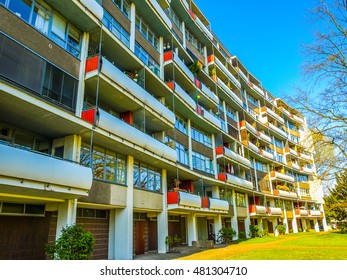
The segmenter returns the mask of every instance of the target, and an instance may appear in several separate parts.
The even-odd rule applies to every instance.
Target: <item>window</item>
[[[283,162],[283,155],[279,154],[277,154],[277,161],[282,162]]]
[[[275,138],[274,137],[274,141],[277,148],[279,148],[283,149],[284,145],[283,147],[283,142]]]
[[[180,117],[176,116],[175,128],[184,134],[187,135],[187,126],[186,122],[182,119]]]
[[[308,182],[308,176],[306,175],[297,175],[297,178],[298,182]]]
[[[126,161],[125,156],[117,154],[99,147],[94,147],[92,155],[92,163],[93,177],[99,179],[116,183],[121,184],[126,184]],[[90,152],[89,147],[83,146],[81,150],[80,163],[85,166],[90,166]]]
[[[245,194],[241,193],[236,193],[236,206],[241,207],[246,207],[246,199]]]
[[[291,135],[290,134],[291,140],[295,143],[299,143],[299,138],[297,136]]]
[[[129,48],[130,46],[130,36],[121,26],[111,15],[104,10],[104,16],[102,21],[105,26],[119,39]]]
[[[211,174],[215,174],[214,173],[212,166],[212,160],[208,157],[193,151],[192,153],[193,167],[194,168],[201,171]]]
[[[155,49],[159,51],[159,40],[158,38],[149,27],[143,20],[139,15],[136,15],[135,25],[136,27],[140,32],[150,43]]]
[[[211,136],[197,129],[198,128],[191,127],[191,133],[192,139],[193,139],[198,142],[203,144],[208,147],[212,147],[212,143]]]
[[[258,107],[258,100],[256,99],[252,96],[248,94],[247,93],[247,98],[248,102],[249,102],[255,106]]]
[[[299,131],[298,127],[297,127],[293,124],[289,122],[288,123],[288,127],[292,130],[298,132]]]
[[[200,54],[204,55],[204,48],[202,44],[186,29],[185,31],[186,35],[186,40],[190,42],[198,51]]]
[[[150,69],[158,76],[160,76],[160,71],[159,64],[143,49],[137,42],[135,45],[135,53]]]
[[[161,175],[160,170],[154,168],[142,163],[136,162],[134,164],[134,187],[137,188],[153,191],[157,192],[161,192]]]
[[[226,110],[227,116],[228,116],[232,119],[237,122],[238,120],[237,121],[237,116],[236,111],[235,111],[228,105],[226,105]]]
[[[188,166],[189,165],[188,148],[181,144],[177,142],[176,141],[175,145],[178,161],[179,162],[183,164]]]
[[[56,43],[73,55],[78,58],[80,54],[80,33],[64,19],[52,10],[41,1],[37,0],[10,0],[6,1],[0,1],[11,11],[19,17],[50,38]]]
[[[129,20],[130,18],[130,3],[129,5],[128,1],[124,0],[112,0],[114,3],[122,12]]]
[[[172,22],[176,25],[178,29],[182,32],[182,26],[180,20],[176,14],[172,9],[170,6],[169,8],[165,10],[168,15],[172,20]]]
[[[268,172],[269,170],[267,164],[259,162],[256,161],[256,162],[255,166],[256,170],[263,172]]]

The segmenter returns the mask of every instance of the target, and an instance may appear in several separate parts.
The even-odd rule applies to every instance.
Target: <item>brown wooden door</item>
[[[144,254],[145,250],[145,235],[144,237],[145,229],[145,223],[141,221],[136,221],[135,224],[135,255]]]
[[[273,223],[270,221],[268,221],[268,233],[274,233],[273,228]]]
[[[157,226],[157,222],[155,221],[149,221],[148,226],[148,236],[149,234],[148,243],[148,250],[157,250],[158,248],[158,241]]]

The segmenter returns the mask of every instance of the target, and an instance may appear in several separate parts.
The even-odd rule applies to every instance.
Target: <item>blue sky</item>
[[[317,0],[224,0],[195,0],[195,2],[210,22],[212,30],[216,34],[231,53],[239,58],[247,69],[259,79],[267,90],[277,97],[294,94],[295,87],[303,84],[302,77],[302,64],[304,63],[303,46],[312,43],[313,39],[313,27],[308,18],[307,11],[317,5]]]

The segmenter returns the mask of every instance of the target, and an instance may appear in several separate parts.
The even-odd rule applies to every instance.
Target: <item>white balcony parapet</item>
[[[297,198],[297,194],[295,192],[291,192],[282,190],[278,190],[278,194],[281,196],[293,198]]]
[[[278,115],[273,111],[269,108],[266,107],[266,112],[274,118],[276,119],[283,124],[284,124],[284,119]]]
[[[284,137],[286,138],[287,137],[287,133],[284,131],[283,131],[274,125],[270,123],[268,123],[270,128],[279,134],[280,134]]]
[[[216,117],[212,114],[206,110],[205,109],[201,109],[203,110],[203,117],[208,121],[219,128],[223,127],[222,126],[221,121]]]
[[[174,88],[175,93],[179,96],[194,110],[196,109],[196,102],[191,98],[189,94],[182,89],[181,86],[176,83],[175,84],[175,90]]]
[[[1,157],[0,164],[0,174],[2,178],[16,178],[18,182],[11,180],[5,184],[17,187],[45,191],[48,198],[51,194],[58,193],[69,195],[87,195],[92,185],[92,171],[91,169],[73,162],[55,158],[41,154],[22,149],[0,144],[0,153]],[[0,179],[0,185],[3,184]],[[34,184],[39,182],[39,185]]]
[[[304,210],[298,209],[300,210],[296,211],[296,214],[302,216],[308,216],[308,210]]]
[[[263,96],[265,95],[264,91],[259,87],[253,84],[253,89]]]
[[[259,132],[259,137],[263,140],[267,142],[271,143],[271,138],[265,134],[261,132]]]
[[[301,189],[299,190],[300,196],[305,197],[310,197],[310,195],[306,189]]]
[[[291,117],[291,113],[287,110],[284,108],[282,108],[282,110],[284,113],[286,115],[290,117]]]
[[[251,125],[247,122],[246,123],[246,128],[254,134],[257,135],[257,130]]]
[[[292,163],[291,167],[295,169],[300,170],[300,166],[298,164],[294,163]]]
[[[174,125],[175,121],[175,114],[171,111],[153,96],[149,94],[146,90],[136,83],[110,62],[102,57],[102,63],[101,72],[133,95],[138,99],[162,116],[162,117],[173,125]]]
[[[249,167],[250,167],[251,164],[249,160],[245,158],[231,150],[225,147],[223,147],[224,149],[224,154],[225,156],[235,160]]]
[[[172,27],[172,23],[168,16],[166,14],[157,1],[158,0],[149,0],[149,1],[153,7],[157,12],[168,27],[171,31]]]
[[[225,172],[226,177],[226,181],[229,183],[242,187],[249,189],[253,189],[253,185],[252,182],[246,180],[230,174],[226,173]]]
[[[212,34],[208,29],[201,21],[196,15],[195,20],[197,24],[207,36],[212,42],[213,40],[213,36]]]
[[[219,67],[229,78],[239,89],[241,86],[240,82],[238,81],[220,61],[217,57],[214,57],[214,60]]]
[[[194,76],[193,74],[189,69],[179,57],[176,53],[173,53],[173,59],[176,64],[181,68],[185,75],[186,74],[190,80],[194,83]]]
[[[172,161],[176,162],[177,158],[176,151],[170,147],[150,136],[131,126],[125,122],[98,108],[99,115],[99,119],[96,125],[101,128],[133,143],[159,156]]]
[[[227,85],[217,77],[217,81],[218,85],[220,85],[224,91],[226,91],[229,95],[233,99],[242,106],[242,100],[231,90],[227,87]]]
[[[179,191],[179,205],[182,206],[196,208],[201,208],[201,197],[198,195],[192,194],[185,192]]]
[[[228,212],[229,210],[229,205],[228,201],[219,199],[211,198],[209,198],[209,209],[214,210],[224,211]]]
[[[271,173],[272,179],[275,179],[276,178],[284,180],[290,182],[294,182],[294,178],[291,176],[275,171],[272,171]]]
[[[274,160],[274,155],[269,152],[268,152],[264,150],[262,150],[262,155],[267,158]]]
[[[302,166],[302,171],[308,173],[312,173],[313,170],[311,169],[313,168],[303,167]]]
[[[303,153],[300,153],[300,158],[307,160],[311,160],[311,156]]]
[[[296,121],[301,123],[304,124],[304,119],[301,118],[295,115],[293,115],[293,119],[296,120]]]
[[[273,215],[281,215],[282,213],[282,209],[277,207],[268,207],[268,212],[267,210],[268,214]]]
[[[289,149],[289,153],[294,156],[298,157],[298,153],[294,150],[290,148]]]
[[[187,1],[188,0],[178,0],[181,1],[187,10],[189,10],[189,5]]]
[[[92,13],[101,21],[102,21],[104,13],[104,11],[102,7],[97,1],[93,0],[78,0]]]
[[[320,217],[321,216],[321,212],[318,210],[309,210],[309,215],[317,217]]]
[[[248,142],[248,147],[252,150],[257,153],[259,153],[259,148],[255,145],[249,141]]]
[[[249,81],[248,77],[244,74],[244,72],[239,69],[238,68],[238,72],[243,79],[248,83]]]
[[[207,95],[211,100],[217,104],[219,104],[219,99],[217,95],[216,95],[208,88],[202,83],[201,84],[201,91]]]
[[[250,214],[261,214],[265,215],[267,211],[266,212],[266,208],[265,206],[257,205],[251,205],[255,207],[254,208],[255,212],[251,212]]]

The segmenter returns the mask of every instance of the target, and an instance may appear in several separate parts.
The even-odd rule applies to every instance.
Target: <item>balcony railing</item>
[[[0,153],[1,157],[0,164],[0,174],[2,178],[0,182],[5,178],[11,178],[8,180],[6,179],[5,185],[13,186],[13,188],[18,188],[18,194],[25,194],[30,195],[33,189],[44,192],[46,196],[57,195],[61,198],[65,198],[81,196],[87,196],[92,184],[92,170],[86,167],[70,161],[56,158],[43,154],[31,151],[26,149],[8,145],[0,144]]]
[[[269,108],[267,107],[265,107],[266,109],[267,114],[271,116],[283,124],[284,124],[284,119],[278,115],[273,111]]]
[[[320,217],[321,215],[321,211],[317,210],[308,210],[308,215],[314,217]]]
[[[160,157],[164,158],[168,160],[176,162],[177,158],[177,155],[175,150],[161,142],[137,129],[123,121],[100,109],[94,109],[88,110],[91,111],[88,115],[86,112],[82,113],[82,118],[87,121],[109,132],[134,144],[155,154]],[[93,116],[98,117],[94,120]],[[96,114],[93,110],[97,110]]]
[[[242,70],[238,69],[238,72],[243,79],[248,83],[249,81],[248,77],[246,76]]]
[[[219,128],[220,130],[222,127],[222,125],[220,120],[212,114],[200,106],[197,105],[197,111],[199,115],[200,115],[210,123],[215,126]]]
[[[269,159],[274,160],[274,155],[269,152],[268,152],[264,150],[259,149],[259,153],[263,156]]]
[[[241,86],[240,82],[233,76],[230,72],[216,56],[212,55],[209,58],[209,59],[212,63],[214,61],[216,64],[224,73],[234,84],[236,87],[240,88]]]
[[[278,179],[286,181],[293,183],[294,182],[294,178],[291,176],[275,171],[271,171],[270,173],[271,179]]]
[[[303,153],[299,152],[301,153],[298,153],[300,158],[310,161],[308,160],[311,160],[311,156],[307,154]]]
[[[209,208],[210,210],[223,211],[228,212],[229,210],[229,202],[225,200],[218,199],[212,198],[208,198],[209,202]]]
[[[78,0],[90,11],[102,22],[103,16],[104,11],[102,7],[97,1],[93,0]]]
[[[259,87],[253,84],[253,89],[263,96],[265,95],[264,91]]]
[[[217,77],[217,83],[227,94],[228,92],[228,95],[238,103],[239,103],[240,106],[242,106],[242,100],[230,89],[229,89],[225,83]]]
[[[248,147],[253,151],[256,153],[259,153],[259,148],[251,142],[249,140],[248,142]]]
[[[237,186],[249,189],[253,189],[253,185],[252,182],[246,180],[236,176],[226,173],[221,173],[219,174],[218,175],[218,179]]]
[[[308,216],[308,210],[296,209],[295,210],[295,215],[300,216]]]
[[[265,206],[257,205],[250,205],[249,208],[250,215],[265,215],[267,214],[267,210]]]
[[[217,104],[219,104],[219,99],[217,95],[216,95],[208,88],[202,83],[201,84],[201,91],[210,99]]]
[[[280,190],[273,190],[273,194],[276,195],[282,196],[285,197],[293,198],[297,198],[297,193],[288,191]]]
[[[271,138],[265,134],[261,132],[259,132],[259,137],[263,140],[269,143],[271,143]]]
[[[282,209],[277,207],[268,207],[267,209],[267,213],[270,215],[274,215],[278,216],[282,215]]]
[[[287,138],[287,133],[276,126],[270,123],[268,123],[269,127],[274,131],[284,137]]]
[[[177,65],[186,76],[190,79],[193,84],[194,82],[194,75],[179,57],[179,56],[172,51],[171,51],[164,53],[164,63],[166,63],[175,62]]]
[[[213,36],[212,34],[207,28],[196,15],[195,17],[195,21],[197,24],[207,36],[212,42],[213,40]]]
[[[157,1],[158,0],[149,0],[150,3],[154,9],[159,15],[163,21],[171,31],[172,28],[172,24],[171,21],[159,4]]]
[[[167,204],[170,205],[174,205],[177,207],[183,208],[200,209],[202,205],[201,197],[199,195],[191,194],[186,192],[180,191],[174,191],[172,192],[168,192],[167,195]]]
[[[86,67],[87,79],[89,75],[96,75],[96,70],[98,70],[98,66],[100,68],[100,72],[117,84],[130,93],[137,99],[141,101],[160,115],[162,119],[167,120],[173,127],[175,122],[175,114],[171,111],[153,96],[150,94],[143,88],[126,75],[123,72],[110,62],[104,58],[100,58],[100,67],[98,64],[98,60],[96,56],[87,60]]]
[[[251,164],[249,160],[231,150],[225,147],[221,146],[216,148],[216,153],[217,157],[221,155],[225,155],[224,156],[240,163],[248,167],[250,167]]]
[[[184,91],[180,85],[174,82],[171,82],[167,83],[169,87],[173,89],[176,94],[183,100],[186,102],[189,107],[195,111],[196,107],[196,103],[190,96],[186,91]]]

